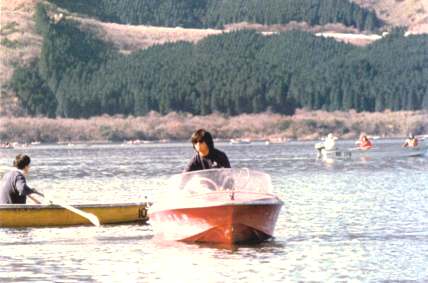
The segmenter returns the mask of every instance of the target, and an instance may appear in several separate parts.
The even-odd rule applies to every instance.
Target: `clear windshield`
[[[194,194],[206,192],[231,190],[238,191],[242,191],[262,193],[272,193],[272,185],[270,176],[264,173],[247,169],[248,168],[232,169],[226,168],[224,169],[215,169],[196,171],[181,174],[172,176],[169,181],[169,188],[173,188],[177,190],[183,191],[183,190],[191,194]]]

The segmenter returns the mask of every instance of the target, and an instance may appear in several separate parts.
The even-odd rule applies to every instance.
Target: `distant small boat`
[[[92,225],[89,220],[62,207],[55,205],[17,204],[2,204],[0,207],[0,227],[39,227],[62,226],[85,225]],[[147,203],[115,203],[113,204],[88,204],[72,205],[76,208],[93,214],[97,216],[101,224],[113,224],[139,222],[145,222],[148,220],[147,215]]]
[[[285,138],[273,138],[266,141],[270,144],[282,144],[287,142],[289,140]]]
[[[153,227],[156,237],[165,240],[172,240],[188,242],[205,242],[221,244],[229,244],[255,242],[260,242],[272,237],[277,219],[283,202],[276,196],[272,194],[272,186],[270,176],[264,173],[243,169],[212,169],[208,170],[196,171],[174,176],[171,180],[171,191],[167,192],[163,198],[149,209],[150,223]]]
[[[247,139],[231,139],[230,142],[230,144],[250,144],[251,142],[251,140]]]
[[[134,139],[136,140],[129,140],[126,142],[127,144],[138,145],[142,143],[142,141],[138,139]]]
[[[368,150],[364,150],[357,148],[348,149],[342,150],[339,149],[335,150],[328,150],[322,149],[321,152],[318,152],[318,158],[325,159],[340,159],[363,158],[387,158],[392,157],[396,158],[405,157],[413,157],[422,156],[426,154],[428,146],[424,146],[412,147],[397,147],[394,151],[382,149],[381,147],[375,147]]]
[[[13,149],[14,148],[11,144],[5,143],[7,144],[0,144],[0,149]]]

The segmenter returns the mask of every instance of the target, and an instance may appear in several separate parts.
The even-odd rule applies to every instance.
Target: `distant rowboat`
[[[55,205],[17,204],[4,204],[0,206],[0,227],[39,227],[62,226],[85,225],[92,225],[88,220],[62,207]],[[116,203],[114,204],[90,204],[72,205],[76,208],[93,214],[97,216],[101,224],[113,224],[139,222],[145,223],[148,219],[147,214],[147,203]]]
[[[13,149],[14,147],[10,144],[0,144],[0,149]]]
[[[231,139],[230,142],[230,144],[251,144],[251,140],[249,139]]]
[[[421,156],[425,155],[428,149],[428,146],[419,146],[414,148],[410,147],[400,147],[393,151],[389,150],[385,150],[379,147],[377,147],[367,150],[363,150],[356,148],[352,149],[340,150],[326,150],[322,149],[320,158],[325,159],[340,159],[363,158],[391,158],[414,157]]]

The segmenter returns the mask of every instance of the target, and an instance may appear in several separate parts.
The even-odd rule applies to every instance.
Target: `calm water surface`
[[[158,242],[153,238],[151,225],[128,225],[93,227],[0,229],[0,282],[79,282],[83,281],[102,282],[236,282],[289,282],[304,281],[327,282],[383,282],[393,280],[410,280],[428,283],[428,157],[408,158],[384,158],[326,162],[314,160],[313,143],[294,142],[280,145],[251,144],[247,145],[218,144],[219,148],[227,152],[233,167],[246,167],[267,172],[272,176],[275,191],[285,203],[278,220],[274,240],[256,246],[238,246],[231,248],[187,244]],[[165,144],[132,146],[110,145],[74,146],[36,146],[26,149],[0,150],[0,174],[4,173],[16,154],[23,152],[32,156],[32,170],[28,179],[29,184],[53,198],[76,204],[82,203],[132,202],[156,199],[165,188],[166,180],[172,174],[180,172],[193,153],[190,144]],[[376,141],[379,146],[397,149],[401,141]],[[345,142],[344,147],[353,145]]]

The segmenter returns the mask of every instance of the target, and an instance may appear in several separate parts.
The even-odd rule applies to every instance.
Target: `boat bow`
[[[283,202],[271,192],[272,187],[269,175],[260,172],[238,169],[216,169],[187,173],[179,176],[178,182],[176,177],[172,178],[172,184],[178,184],[178,189],[174,189],[166,196],[150,209],[150,222],[153,226],[157,236],[167,240],[178,240],[190,242],[207,242],[228,244],[248,242],[257,242],[265,240],[273,236],[274,228]]]

